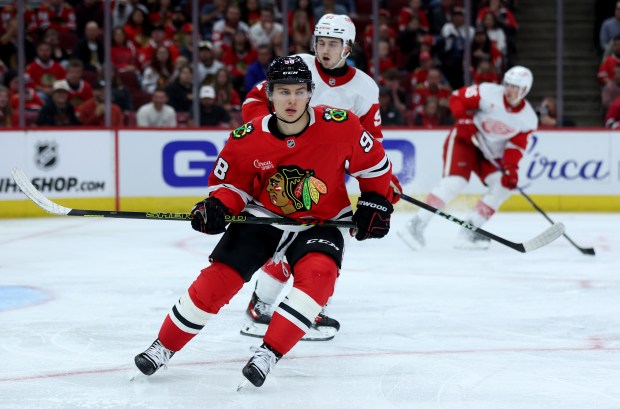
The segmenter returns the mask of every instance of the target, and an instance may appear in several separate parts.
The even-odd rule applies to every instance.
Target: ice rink
[[[195,233],[186,222],[97,219],[62,217],[0,221],[0,408],[210,408],[379,409],[620,409],[620,214],[577,214],[555,213],[549,216],[565,223],[568,235],[583,247],[596,247],[596,257],[584,256],[562,238],[532,253],[522,254],[496,243],[487,251],[453,250],[452,245],[459,226],[441,219],[433,220],[427,231],[428,246],[423,252],[412,253],[392,231],[385,240],[350,241],[329,314],[341,322],[341,330],[332,342],[301,342],[278,363],[262,388],[235,389],[242,379],[241,370],[260,341],[238,334],[254,283],[248,284],[186,348],[174,356],[168,369],[132,382],[134,356],[152,343],[166,314],[207,262],[208,254],[218,238]],[[538,213],[499,213],[484,229],[516,242],[528,240],[548,227],[548,222]],[[400,228],[413,213],[397,213],[393,219],[393,229]]]

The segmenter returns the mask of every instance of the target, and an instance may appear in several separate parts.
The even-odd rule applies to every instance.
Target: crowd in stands
[[[602,115],[604,116],[605,126],[615,129],[620,129],[620,1],[597,1],[597,14],[598,18],[597,27],[600,25],[598,36],[598,50],[602,57],[598,72],[598,80],[601,86],[601,99]]]
[[[451,91],[464,85],[464,76],[469,75],[473,83],[500,82],[504,71],[513,64],[516,54],[517,23],[509,2],[501,0],[473,1],[472,22],[466,25],[462,0],[382,0],[379,13],[378,48],[373,50],[372,2],[363,0],[288,0],[288,15],[282,15],[280,0],[199,0],[199,18],[198,70],[201,126],[239,126],[241,104],[247,92],[265,77],[268,64],[274,56],[310,52],[314,24],[325,13],[348,14],[357,27],[357,41],[347,63],[373,76],[373,53],[378,52],[381,114],[385,125],[445,126],[452,122],[447,102]],[[193,87],[191,0],[111,0],[111,19],[112,105],[111,120],[113,126],[183,127],[192,125]],[[99,0],[30,0],[25,7],[25,101],[27,126],[48,126],[71,125],[100,126],[105,123],[104,84],[103,2]],[[7,2],[0,11],[0,101],[0,123],[6,126],[17,125],[18,87],[17,0]],[[606,80],[617,88],[612,63],[605,67]],[[464,68],[466,36],[471,39],[470,64]],[[283,35],[288,37],[288,49],[283,49]],[[288,32],[284,34],[283,19],[288,22]],[[614,26],[605,31],[613,34]]]

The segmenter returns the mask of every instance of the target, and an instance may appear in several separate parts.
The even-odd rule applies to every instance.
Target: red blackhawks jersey
[[[232,132],[217,160],[209,177],[209,192],[223,202],[234,216],[245,210],[256,216],[346,220],[350,220],[351,206],[345,184],[346,161],[350,175],[357,178],[362,192],[371,191],[387,196],[391,177],[391,164],[382,146],[361,126],[357,116],[346,110],[322,106],[307,108],[310,115],[309,125],[300,135],[279,138],[270,131],[277,125],[275,115],[257,117]]]
[[[473,117],[473,122],[477,129],[477,137],[481,150],[486,158],[491,160],[504,157],[504,151],[512,148],[520,151],[519,159],[527,147],[529,137],[537,128],[538,120],[535,112],[529,103],[524,98],[517,107],[511,107],[504,98],[504,86],[490,83],[484,83],[479,85],[474,85],[454,91],[450,101],[450,106],[455,119],[467,118],[467,110],[475,110]]]
[[[363,72],[353,67],[349,67],[347,74],[341,77],[331,77],[317,67],[317,58],[308,54],[299,54],[311,71],[315,87],[311,100],[311,106],[326,105],[347,110],[358,116],[363,127],[377,139],[381,140],[383,137],[381,129],[381,119],[378,100],[379,90],[373,79]],[[244,122],[258,116],[263,116],[269,113],[267,97],[265,91],[265,82],[263,81],[254,87],[248,94],[242,106],[242,115]]]

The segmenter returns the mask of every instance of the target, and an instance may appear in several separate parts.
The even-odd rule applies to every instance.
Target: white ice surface
[[[452,250],[458,226],[442,219],[433,220],[427,231],[428,246],[423,252],[412,253],[392,231],[385,240],[351,241],[346,251],[344,265],[329,312],[343,325],[333,342],[300,342],[276,367],[263,387],[235,391],[252,346],[261,340],[240,336],[239,331],[253,283],[247,285],[172,361],[168,369],[130,383],[128,379],[134,374],[133,357],[153,342],[165,314],[207,263],[208,254],[218,237],[208,237],[192,231],[187,222],[96,219],[65,217],[0,221],[0,286],[29,286],[46,292],[48,302],[23,308],[0,311],[0,409],[27,408],[260,408],[529,409],[619,409],[620,401],[620,214],[556,214],[550,216],[566,224],[568,235],[581,246],[597,248],[596,257],[583,256],[563,238],[532,253],[522,254],[496,243],[487,251]],[[500,213],[484,228],[517,243],[531,238],[549,226],[537,213],[519,214]],[[395,214],[393,228],[401,227],[411,214]]]

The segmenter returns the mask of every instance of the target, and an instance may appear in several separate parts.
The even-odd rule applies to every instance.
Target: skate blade
[[[267,325],[263,324],[258,324],[251,321],[245,321],[240,332],[240,334],[247,336],[255,337],[259,338],[263,338],[267,330]]]
[[[129,381],[132,382],[137,379],[143,378],[147,377],[139,370],[136,370],[134,374],[129,378]]]
[[[328,341],[334,338],[337,332],[337,329],[332,327],[311,327],[311,329],[302,337],[301,341]]]
[[[244,389],[251,384],[250,383],[247,379],[244,379],[237,387],[237,392],[238,392]]]

